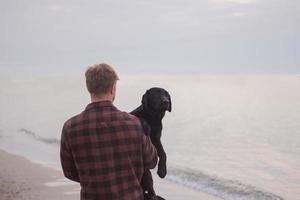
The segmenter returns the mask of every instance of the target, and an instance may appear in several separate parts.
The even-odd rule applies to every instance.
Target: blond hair
[[[102,95],[108,93],[109,91],[119,78],[113,67],[105,63],[100,63],[102,64],[95,64],[88,67],[85,73],[86,81],[86,86],[88,90],[91,94],[100,95]]]

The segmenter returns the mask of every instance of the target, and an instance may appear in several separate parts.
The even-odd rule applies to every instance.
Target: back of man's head
[[[116,82],[119,78],[117,74],[114,69],[110,65],[103,63],[99,64],[95,64],[91,66],[89,66],[85,73],[86,81],[86,86],[90,94],[100,96],[109,92],[112,87]]]

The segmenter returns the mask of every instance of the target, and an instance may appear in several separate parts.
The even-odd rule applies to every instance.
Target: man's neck
[[[112,98],[107,96],[99,97],[95,96],[91,96],[91,101],[92,103],[97,102],[104,101],[108,101],[112,102]]]

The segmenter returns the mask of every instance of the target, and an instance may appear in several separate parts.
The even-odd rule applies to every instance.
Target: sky
[[[116,69],[125,73],[164,74],[225,73],[300,73],[300,1],[296,0],[154,0],[64,0],[60,1],[52,0],[0,0],[0,69],[2,74],[12,74],[19,72],[30,74],[41,73],[79,73],[87,66],[94,63],[104,62],[112,64]]]

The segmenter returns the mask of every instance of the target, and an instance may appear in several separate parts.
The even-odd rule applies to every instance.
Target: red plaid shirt
[[[142,176],[145,170],[154,168],[158,159],[156,150],[149,138],[144,135],[140,122],[136,117],[124,112],[119,111],[111,102],[107,101],[90,103],[82,113],[68,120],[64,125],[61,138],[61,149],[60,154],[63,171],[65,176],[74,181],[80,182],[81,188],[81,200],[143,200],[143,191],[140,184]]]

